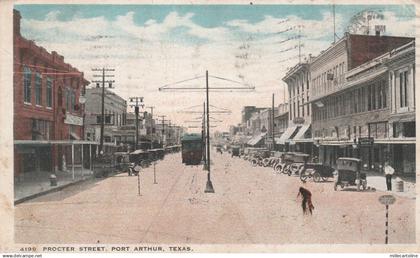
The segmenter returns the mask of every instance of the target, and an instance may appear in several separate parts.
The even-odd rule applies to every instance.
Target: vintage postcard
[[[416,36],[418,5],[413,1],[390,1],[386,2],[348,1],[315,2],[307,1],[200,1],[193,3],[186,1],[161,2],[151,1],[5,1],[1,3],[1,51],[0,178],[0,252],[43,253],[286,252],[385,252],[417,257],[419,236],[416,190]]]

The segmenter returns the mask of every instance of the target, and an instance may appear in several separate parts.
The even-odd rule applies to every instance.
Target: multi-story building
[[[311,87],[310,103],[312,107],[312,131],[316,145],[320,147],[319,152],[320,161],[335,166],[336,159],[341,156],[352,156],[362,158],[364,163],[370,167],[378,168],[388,154],[383,145],[378,143],[365,145],[357,143],[363,142],[363,138],[372,138],[375,142],[379,139],[385,139],[389,137],[389,130],[388,121],[390,114],[390,81],[386,64],[391,50],[411,42],[413,38],[399,37],[359,35],[346,34],[343,38],[324,51],[310,63]]]
[[[390,96],[390,116],[388,122],[388,130],[389,128],[388,138],[383,141],[377,140],[377,142],[387,144],[392,162],[394,167],[398,173],[409,173],[415,176],[416,160],[416,147],[415,96],[415,41],[411,42],[394,50],[389,53],[389,57],[386,64],[388,68]],[[370,131],[372,135],[375,133],[374,128]]]
[[[288,128],[289,120],[289,105],[286,101],[286,103],[279,104],[277,108],[277,113],[274,118],[274,127],[275,145],[275,149],[282,151],[285,151],[284,146],[284,145],[277,144],[280,140],[280,138],[287,129]]]
[[[262,110],[268,109],[266,108],[258,108],[254,106],[244,106],[242,112],[242,124],[241,122],[244,132],[244,134],[250,136],[254,134],[255,134],[256,128],[259,128],[259,123],[257,117],[258,116],[253,113],[258,113]]]
[[[299,63],[288,71],[282,81],[287,82],[289,97],[288,105],[289,103],[289,118],[288,127],[278,140],[277,145],[283,145],[283,149],[291,151],[297,151],[304,152],[308,154],[316,155],[317,150],[314,147],[311,135],[311,122],[312,118],[311,107],[308,103],[311,95],[310,88],[310,84],[311,76],[309,68],[309,61]]]
[[[113,136],[118,134],[119,127],[126,125],[127,107],[127,101],[113,92],[105,88],[104,101],[104,142],[111,142],[120,141]],[[100,140],[100,132],[102,116],[102,88],[100,84],[97,84],[96,87],[86,89],[86,102],[85,131],[86,139],[99,142]]]
[[[13,64],[14,74],[13,78],[14,96],[14,136],[15,144],[14,157],[15,177],[22,177],[26,173],[47,171],[49,172],[63,169],[63,160],[66,154],[66,147],[64,143],[71,140],[79,140],[83,138],[83,124],[84,106],[78,101],[83,92],[85,87],[89,82],[84,77],[83,73],[64,61],[64,57],[53,51],[49,53],[46,49],[23,37],[20,32],[20,23],[21,17],[20,12],[14,10],[13,14],[14,20],[14,57]],[[55,144],[59,141],[61,145]]]

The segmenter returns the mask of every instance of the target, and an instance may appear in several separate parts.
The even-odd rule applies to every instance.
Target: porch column
[[[409,96],[409,106],[408,104],[409,110],[414,110],[415,104],[415,88],[414,79],[415,81],[414,67],[415,66],[411,65],[409,67],[409,76],[407,93]]]
[[[389,105],[391,109],[391,113],[394,113],[396,109],[395,102],[395,88],[394,77],[394,73],[395,72],[391,71],[389,73],[389,95],[388,93],[390,101]]]
[[[72,179],[74,182],[75,178],[74,163],[74,145],[72,142],[72,158],[71,156],[72,160]]]

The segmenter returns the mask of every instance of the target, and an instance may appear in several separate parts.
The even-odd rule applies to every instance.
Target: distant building
[[[113,92],[105,88],[104,105],[104,142],[114,142],[120,140],[114,137],[120,126],[125,126],[127,119],[127,101]],[[100,141],[100,132],[102,115],[102,111],[101,107],[102,103],[102,86],[98,84],[96,87],[86,89],[86,114],[85,121],[86,127],[85,131],[86,139],[93,141]]]
[[[275,141],[277,144],[280,140],[280,138],[287,129],[289,124],[289,104],[287,103],[281,103],[277,108],[277,113],[274,118],[274,131]],[[282,151],[284,151],[284,145],[276,144],[275,149]]]

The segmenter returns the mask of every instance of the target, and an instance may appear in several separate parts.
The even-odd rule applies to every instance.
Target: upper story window
[[[71,90],[71,111],[73,112],[75,111],[76,99],[76,94],[74,90]]]
[[[408,105],[407,91],[408,77],[408,71],[404,71],[399,73],[400,83],[400,89],[399,87],[400,93],[400,107],[407,107]]]
[[[35,78],[35,101],[36,105],[42,105],[42,78],[40,74],[38,73],[36,73]]]
[[[24,72],[23,71],[24,91],[24,102],[27,103],[31,103],[31,70],[27,67],[25,66],[23,70]]]
[[[48,107],[52,107],[52,95],[53,97],[52,90],[52,80],[49,78],[47,78],[46,85],[46,106]]]

